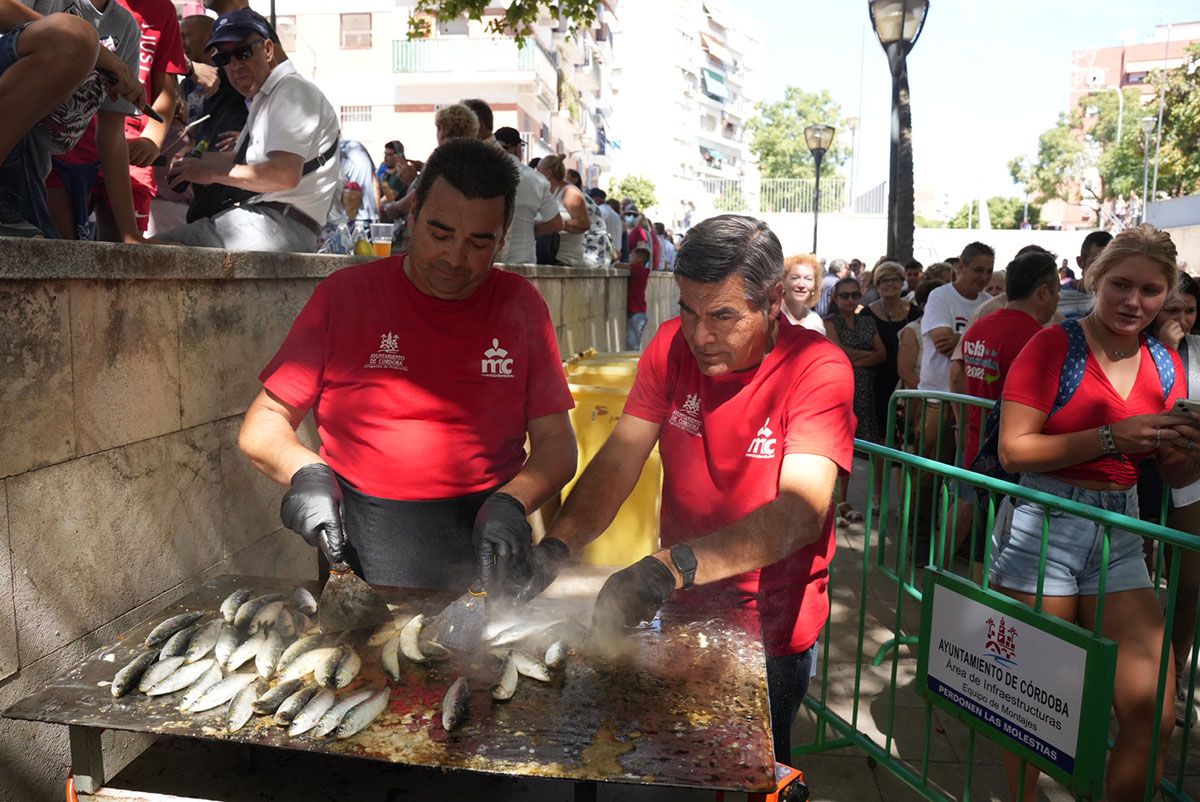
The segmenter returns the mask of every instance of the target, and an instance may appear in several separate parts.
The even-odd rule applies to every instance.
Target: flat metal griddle
[[[223,575],[159,612],[4,712],[5,717],[72,726],[73,744],[80,728],[128,730],[351,756],[393,763],[511,775],[758,792],[773,790],[774,769],[763,649],[756,615],[708,593],[703,605],[668,606],[654,624],[630,636],[620,657],[573,656],[549,685],[523,678],[514,699],[495,703],[482,658],[419,665],[400,660],[405,674],[392,692],[390,707],[368,729],[345,741],[288,736],[267,717],[256,717],[238,733],[225,730],[225,707],[192,716],[176,711],[182,692],[151,699],[136,693],[114,701],[106,684],[139,650],[148,631],[164,618],[189,610],[215,610],[236,587],[253,587],[256,592],[287,591],[301,582]],[[458,730],[448,734],[441,726],[441,701],[446,688],[462,673],[472,685],[470,716]],[[453,596],[445,592],[380,587],[378,592],[401,613],[437,613]],[[363,631],[354,642],[364,660],[361,673],[338,697],[363,687],[381,688],[386,682],[377,647],[365,646],[370,632]],[[587,602],[542,598],[534,603],[586,622]]]

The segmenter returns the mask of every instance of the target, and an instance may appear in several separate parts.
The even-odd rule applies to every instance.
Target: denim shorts
[[[1103,525],[1051,509],[1049,513],[1049,534],[1046,559],[1044,594],[1051,596],[1098,595],[1103,543]],[[1034,503],[1009,497],[1001,505],[992,535],[992,558],[989,570],[990,582],[997,586],[1023,593],[1036,593],[1044,507]],[[1107,573],[1106,593],[1153,587],[1143,556],[1141,537],[1125,530],[1114,528],[1111,532]],[[1080,488],[1042,474],[1026,473],[1021,476],[1021,486],[1137,519],[1139,514],[1136,488],[1125,491],[1102,491]]]

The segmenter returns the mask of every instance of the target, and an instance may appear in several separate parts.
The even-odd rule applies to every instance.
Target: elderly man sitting
[[[219,185],[226,189],[225,206],[208,217],[164,233],[156,239],[161,242],[242,250],[290,252],[314,252],[339,183],[338,147],[339,127],[335,112],[319,88],[299,75],[290,60],[274,65],[275,47],[268,22],[251,9],[237,9],[217,19],[206,47],[235,89],[251,101],[248,119],[232,154],[209,151],[180,161],[173,170],[172,185],[187,182],[202,185]]]

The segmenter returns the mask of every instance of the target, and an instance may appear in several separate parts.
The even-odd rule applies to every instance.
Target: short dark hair
[[[676,256],[675,276],[703,283],[718,283],[735,274],[742,276],[746,299],[763,311],[769,308],[773,289],[782,282],[784,275],[784,260],[780,241],[765,222],[747,216],[732,214],[724,214],[705,219],[692,227],[684,237]]]
[[[1053,257],[1055,256],[1041,246],[1036,244],[1030,244],[1023,247],[1017,251],[1016,256],[1019,257],[1029,253],[1044,253],[1049,254]]]
[[[1059,281],[1056,261],[1052,255],[1043,251],[1031,251],[1016,257],[1005,269],[1007,298],[1009,302],[1020,301],[1030,297],[1041,285],[1055,284]]]
[[[947,283],[943,281],[934,279],[927,279],[920,282],[914,292],[914,302],[919,306],[927,302],[928,298],[932,291]]]
[[[639,245],[631,251],[630,256],[641,254],[648,263],[652,257],[652,253],[651,249],[643,245]]]
[[[1191,295],[1200,307],[1200,286],[1188,273],[1180,272],[1176,289],[1178,293]]]
[[[906,261],[903,266],[905,272],[912,270],[924,271],[924,264],[915,258]]]
[[[474,111],[479,121],[480,129],[489,131],[493,130],[494,119],[492,110],[490,106],[485,100],[478,98],[468,98],[460,101],[461,105],[466,106]]]
[[[412,211],[415,220],[428,196],[435,181],[440,177],[469,199],[487,199],[503,197],[505,202],[504,227],[505,232],[512,220],[519,177],[517,166],[505,153],[474,138],[461,137],[449,140],[435,150],[426,162],[417,184]]]
[[[404,155],[404,146],[398,139],[385,143],[385,149],[391,148],[397,155]]]
[[[848,276],[838,280],[833,286],[833,295],[836,297],[841,287],[846,284],[853,284],[861,290],[861,284],[859,279],[853,276]]]
[[[529,160],[528,165],[531,169],[536,169],[540,163],[542,157],[534,157]]]
[[[594,187],[589,190],[590,197],[598,203],[606,203],[607,199],[607,193],[598,187]]]
[[[1103,250],[1112,240],[1114,236],[1107,231],[1101,230],[1097,230],[1092,232],[1085,237],[1080,248],[1080,256],[1085,257],[1090,249],[1094,248]]]
[[[960,256],[961,263],[965,265],[970,263],[973,259],[979,256],[988,256],[994,258],[995,253],[993,248],[981,242],[976,241],[968,244],[963,250]]]

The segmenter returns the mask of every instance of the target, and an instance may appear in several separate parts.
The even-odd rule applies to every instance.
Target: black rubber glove
[[[524,505],[509,493],[497,492],[489,496],[483,503],[476,516],[473,529],[473,540],[478,561],[479,578],[484,590],[502,583],[514,564],[521,564],[526,560],[532,541],[532,532]]]
[[[301,536],[310,546],[317,546],[320,535],[324,533],[330,561],[336,563],[343,562],[345,539],[340,509],[343,495],[335,475],[329,465],[315,463],[301,467],[292,477],[290,487],[282,500],[281,509],[281,518],[284,525]]]
[[[537,596],[556,579],[561,570],[570,561],[570,551],[565,543],[555,537],[546,537],[530,549],[526,560],[511,567],[507,584],[516,603],[526,603]]]
[[[594,608],[592,622],[593,631],[601,637],[619,634],[653,618],[675,588],[675,576],[664,563],[652,556],[646,556],[636,563],[610,576],[603,585],[597,597]]]

